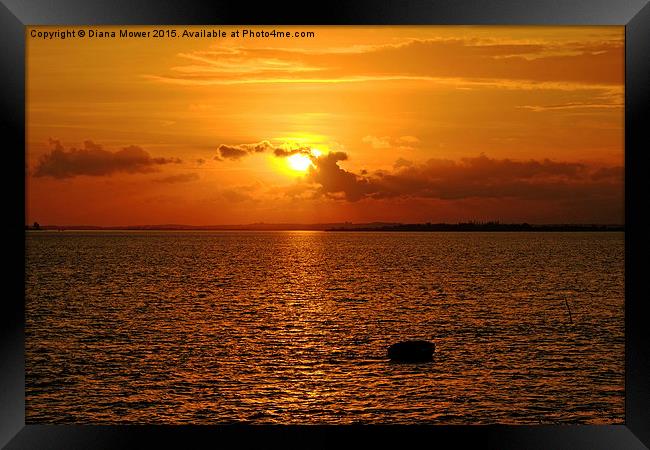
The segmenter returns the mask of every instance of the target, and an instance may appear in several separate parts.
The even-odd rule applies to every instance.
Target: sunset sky
[[[27,36],[27,144],[26,155],[27,223],[71,225],[213,224],[359,222],[454,222],[472,220],[542,223],[623,223],[624,97],[624,27],[270,27],[207,27],[199,29],[313,31],[313,38],[108,38],[44,39]],[[125,27],[81,28],[87,30],[118,30]],[[56,27],[36,27],[40,31],[61,29]],[[132,30],[162,27],[128,27]]]

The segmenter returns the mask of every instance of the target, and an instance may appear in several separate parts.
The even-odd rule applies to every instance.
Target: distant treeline
[[[322,231],[333,228],[341,228],[359,226],[365,226],[369,227],[387,225],[388,223],[377,224],[373,223],[360,224],[342,223],[300,224],[287,223],[273,224],[262,223],[244,224],[222,225],[194,225],[172,224],[142,225],[112,226],[76,225],[40,225],[35,222],[32,226],[26,225],[24,230],[75,231],[73,230],[88,231],[199,231],[274,231],[307,230]]]
[[[497,222],[469,222],[456,224],[440,223],[399,224],[376,227],[357,227],[335,228],[328,229],[327,231],[557,231],[561,232],[576,231],[624,231],[624,225],[571,224],[560,224],[534,225],[526,223],[516,224],[504,224]]]

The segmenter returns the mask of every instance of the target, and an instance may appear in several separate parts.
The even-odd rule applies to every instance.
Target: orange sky
[[[313,38],[93,38],[41,39],[27,34],[27,223],[82,225],[292,223],[393,221],[404,222],[483,220],[540,223],[623,223],[624,96],[624,27],[287,27],[278,31],[314,31]],[[275,27],[209,27],[187,29],[268,30]],[[125,27],[75,27],[86,30],[116,31]],[[62,27],[35,27],[39,31],[54,31]],[[131,31],[162,27],[128,27]],[[185,27],[163,27],[181,32]]]

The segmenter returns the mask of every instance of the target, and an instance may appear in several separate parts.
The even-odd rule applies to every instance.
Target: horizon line
[[[607,227],[624,228],[626,223],[578,222],[532,223],[528,222],[473,221],[443,222],[391,222],[387,221],[355,222],[343,221],[345,222],[314,222],[310,223],[290,222],[261,222],[233,224],[194,225],[174,223],[150,224],[116,225],[102,225],[80,224],[68,225],[48,224],[42,225],[37,222],[30,224],[25,224],[25,229],[31,230],[38,229],[59,229],[80,230],[84,229],[113,230],[144,229],[151,230],[174,229],[219,229],[223,230],[232,229],[244,229],[248,228],[273,227],[277,229],[288,228],[294,230],[303,229],[342,227],[396,227],[459,226],[492,226],[501,227],[514,226],[547,227]]]

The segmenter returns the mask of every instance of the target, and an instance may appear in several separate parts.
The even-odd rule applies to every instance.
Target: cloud
[[[261,141],[261,142],[250,144],[227,145],[223,144],[219,145],[218,150],[219,155],[213,159],[221,161],[225,159],[238,160],[250,154],[272,151],[276,157],[287,157],[297,153],[309,154],[310,150],[308,147],[301,147],[294,144],[287,143],[277,146],[271,144],[268,140]]]
[[[420,141],[417,137],[408,135],[395,138],[391,138],[386,136],[380,137],[369,135],[362,138],[362,142],[370,145],[374,149],[382,149],[393,148],[403,150],[411,150],[420,144]]]
[[[275,148],[273,152],[275,156],[280,157],[287,157],[300,153],[308,155],[310,155],[310,149],[307,147],[298,147],[291,149]]]
[[[613,180],[622,182],[624,179],[624,167],[620,166],[614,167],[607,167],[601,168],[595,171],[591,176],[592,179],[597,181],[604,180]]]
[[[241,192],[241,190],[233,189],[227,189],[220,192],[220,196],[230,202],[235,203],[239,203],[247,201],[255,201],[253,197],[249,194],[245,192]]]
[[[523,161],[491,158],[483,154],[459,160],[433,159],[418,163],[402,158],[397,159],[392,169],[370,172],[363,170],[357,173],[345,169],[341,164],[348,160],[348,154],[342,151],[332,152],[318,156],[313,155],[308,147],[297,147],[275,146],[266,141],[260,143],[218,147],[223,157],[230,157],[224,148],[234,150],[235,159],[260,151],[272,151],[276,157],[286,157],[298,153],[309,154],[313,164],[299,182],[284,189],[286,196],[293,198],[326,198],[350,202],[356,202],[366,199],[434,199],[448,201],[477,199],[560,202],[564,205],[592,205],[596,209],[602,207],[611,209],[611,205],[622,202],[623,194],[622,167],[594,167],[578,162],[556,161],[548,159]],[[238,191],[223,194],[228,200],[234,202],[248,200],[246,195]],[[402,143],[416,143],[417,138],[403,136],[399,138]]]
[[[191,182],[199,179],[199,175],[196,173],[183,173],[181,174],[171,175],[164,177],[153,180],[160,183],[166,183],[170,184]]]
[[[403,167],[409,167],[413,166],[413,162],[409,160],[407,160],[403,158],[398,158],[394,164],[394,169],[399,169]]]
[[[107,176],[118,172],[131,173],[147,173],[157,171],[157,166],[182,162],[179,158],[173,158],[151,157],[148,152],[137,146],[132,145],[113,152],[105,150],[99,145],[88,140],[84,142],[84,147],[80,149],[72,148],[66,151],[58,140],[50,140],[51,151],[40,158],[32,173],[34,177],[44,177],[48,176],[58,179],[64,179],[82,175],[95,176]]]
[[[362,138],[362,142],[369,144],[372,148],[377,149],[382,149],[390,147],[389,138],[387,137],[378,137],[369,135]]]
[[[623,108],[624,104],[620,102],[621,99],[611,96],[601,96],[603,101],[599,103],[576,102],[551,105],[525,105],[517,106],[518,109],[526,109],[535,112],[562,110],[600,109],[610,109]]]
[[[274,57],[258,57],[242,48],[232,48],[227,51],[215,50],[202,50],[189,53],[179,53],[178,56],[199,64],[172,67],[175,72],[190,74],[250,74],[271,73],[275,74],[318,71],[322,68],[315,66],[309,66],[299,61],[292,61],[284,58]]]
[[[215,159],[219,160],[224,159],[238,160],[247,155],[253,153],[259,153],[274,149],[275,148],[269,141],[265,140],[257,143],[251,144],[227,145],[223,144],[219,145],[218,149],[219,155]]]
[[[377,171],[369,175],[357,174],[343,169],[339,163],[348,160],[347,153],[337,152],[316,158],[305,180],[316,185],[316,192],[321,196],[354,202],[367,198],[375,199],[398,198],[431,198],[449,200],[479,198],[569,201],[603,199],[622,199],[623,188],[621,179],[613,179],[611,174],[616,173],[616,168],[595,169],[580,163],[545,160],[516,161],[508,159],[493,159],[483,155],[458,161],[439,159],[432,159],[422,164],[416,164],[402,159],[397,161],[393,171]]]
[[[404,136],[401,136],[396,139],[396,142],[401,145],[416,145],[420,143],[420,141],[417,137],[408,135]]]
[[[357,201],[366,196],[372,194],[374,189],[372,183],[369,179],[344,170],[338,164],[339,161],[344,161],[348,159],[347,153],[341,152],[334,152],[314,159],[314,167],[310,169],[307,180],[320,185],[319,192],[326,196],[337,198],[344,198],[350,201]]]
[[[246,156],[249,152],[246,150],[241,149],[236,147],[224,145],[223,144],[218,147],[219,157],[215,158],[219,160],[224,159],[229,159],[236,160]]]
[[[478,156],[459,160],[431,159],[423,163],[418,163],[402,158],[397,159],[392,170],[372,171],[361,170],[358,174],[347,170],[340,165],[348,160],[348,154],[340,151],[314,156],[308,147],[290,146],[286,143],[276,147],[266,140],[255,144],[243,144],[232,146],[221,145],[219,149],[223,158],[238,159],[248,154],[271,150],[276,157],[287,157],[297,153],[309,155],[313,164],[299,183],[287,188],[285,194],[291,197],[312,198],[322,197],[355,202],[365,199],[418,198],[446,200],[477,199],[510,199],[596,202],[605,198],[620,200],[623,190],[622,167],[593,167],[577,162],[553,161],[549,159],[520,161],[509,159],[495,159],[482,154]],[[401,136],[393,142],[415,144],[420,141],[413,136]],[[231,193],[229,201],[241,201],[245,199],[237,193]]]
[[[441,79],[452,78],[468,81],[503,80],[528,81],[528,89],[545,88],[543,83],[554,82],[622,86],[624,59],[623,34],[605,39],[584,34],[571,40],[567,39],[533,43],[526,39],[480,39],[470,36],[460,39],[409,39],[393,44],[357,46],[343,51],[335,48],[317,49],[275,48],[231,48],[226,51],[219,49],[178,54],[190,64],[174,66],[167,74],[150,74],[144,76],[155,81],[186,85],[201,85],[255,83],[326,83],[392,80],[420,80],[437,82]]]

